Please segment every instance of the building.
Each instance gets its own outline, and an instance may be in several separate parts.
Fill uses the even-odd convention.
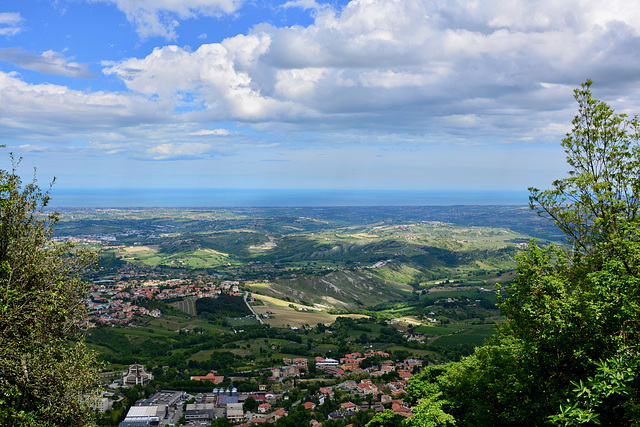
[[[186,392],[182,391],[166,390],[161,390],[150,397],[146,399],[141,399],[136,402],[136,406],[147,406],[154,405],[158,406],[162,408],[167,408],[176,405],[186,397]]]
[[[351,402],[345,402],[340,405],[341,410],[348,413],[355,413],[358,409],[357,405]]]
[[[104,412],[113,408],[113,400],[107,397],[103,397],[96,400],[96,408],[99,412],[104,413]]]
[[[129,366],[128,370],[123,373],[122,381],[124,387],[131,387],[138,384],[142,385],[146,385],[153,379],[153,375],[147,372],[143,366],[139,364],[133,364]]]
[[[184,416],[186,421],[203,422],[211,422],[214,418],[215,404],[211,403],[196,403],[192,404],[187,404],[185,409]]]
[[[158,413],[159,406],[132,406],[129,410],[124,420],[119,425],[119,427],[154,427],[160,425],[160,417]]]
[[[338,368],[339,364],[338,360],[333,359],[329,358],[316,357],[316,368],[320,370],[325,370],[328,368]]]
[[[204,376],[191,376],[190,378],[191,380],[202,381],[211,381],[216,385],[217,385],[224,381],[224,376],[216,376],[213,371]]]
[[[268,403],[263,403],[258,406],[258,412],[261,413],[266,413],[270,411],[272,406]]]
[[[273,413],[273,417],[276,421],[279,419],[288,415],[288,412],[282,409],[278,409],[274,412]]]
[[[227,406],[227,413],[226,418],[233,422],[242,421],[244,418],[243,404],[239,403],[228,403]]]

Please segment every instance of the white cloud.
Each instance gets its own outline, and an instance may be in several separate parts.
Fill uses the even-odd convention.
[[[23,21],[23,19],[19,13],[7,12],[0,12],[0,35],[5,36],[12,36],[18,34],[22,29],[21,25]]]
[[[50,50],[39,55],[24,51],[20,48],[0,48],[0,60],[10,62],[21,68],[37,71],[46,74],[59,75],[71,77],[88,78],[96,78],[88,69],[88,64],[81,64],[76,62],[70,61],[61,54]]]
[[[367,128],[372,121],[376,127],[428,129],[436,124],[435,116],[465,117],[476,113],[489,133],[500,129],[500,120],[494,120],[495,114],[523,114],[532,123],[549,117],[534,115],[537,110],[552,110],[558,107],[554,90],[541,83],[577,85],[589,76],[608,85],[623,85],[637,80],[632,71],[640,66],[640,60],[626,54],[640,48],[637,30],[640,12],[634,8],[605,20],[596,12],[602,9],[599,3],[546,1],[541,4],[526,1],[446,2],[413,0],[353,0],[340,11],[309,1],[288,2],[285,7],[316,8],[314,25],[278,28],[268,24],[257,25],[248,35],[239,35],[217,43],[203,45],[195,52],[175,46],[159,48],[145,58],[131,58],[109,65],[103,73],[121,78],[130,90],[173,102],[184,110],[185,99],[191,103],[201,117],[213,120],[238,120],[252,123],[297,122]],[[615,59],[624,54],[628,63],[622,69]]]
[[[301,8],[305,10],[310,10],[308,9],[316,10],[324,8],[330,6],[326,6],[321,5],[314,0],[297,0],[293,1],[289,1],[282,5],[281,7],[285,9],[290,8]]]
[[[224,129],[216,129],[212,130],[205,129],[194,132],[190,132],[189,135],[194,136],[226,136],[231,134],[230,130]]]
[[[134,24],[139,35],[143,38],[158,36],[171,40],[175,40],[177,36],[175,30],[179,24],[179,20],[183,20],[201,16],[215,17],[236,12],[244,0],[87,0],[114,3],[121,11],[125,13],[129,21]]]
[[[212,145],[202,145],[202,136],[224,135],[223,129],[205,130],[214,123],[234,120],[267,134],[296,141],[302,133],[322,132],[328,140],[361,143],[373,140],[373,135],[411,135],[421,141],[556,141],[575,111],[570,90],[588,78],[595,79],[598,93],[617,99],[624,93],[624,104],[613,106],[621,110],[638,111],[640,68],[640,7],[615,0],[606,3],[574,0],[532,2],[525,0],[466,1],[406,0],[353,0],[340,11],[309,1],[287,2],[287,7],[314,8],[313,25],[278,28],[270,24],[260,24],[248,33],[201,46],[195,51],[177,46],[161,46],[145,57],[129,58],[104,64],[103,74],[123,80],[130,93],[78,92],[59,86],[26,84],[13,75],[0,74],[0,130],[45,129],[64,125],[74,129],[92,123],[83,133],[99,132],[101,140],[112,138],[106,132],[138,136],[160,148],[154,151],[147,145],[135,146],[136,155],[160,159],[181,156],[187,158]],[[222,2],[186,1],[132,2],[119,1],[119,7],[183,19],[199,12],[205,3],[211,7],[205,13],[217,13]],[[191,124],[176,131],[165,125],[149,136],[153,123]],[[217,150],[227,138],[215,138]],[[227,2],[229,12],[240,4]]]
[[[170,160],[192,158],[202,158],[203,155],[211,151],[212,147],[208,144],[202,143],[163,143],[148,149],[147,154],[150,159],[155,160]]]
[[[20,79],[17,74],[0,72],[0,133],[5,140],[14,138],[43,140],[48,139],[59,140],[61,134],[65,140],[76,137],[92,135],[117,133],[129,127],[159,121],[167,113],[159,102],[152,102],[138,95],[103,92],[88,92],[73,90],[64,86],[49,84],[29,84]]]
[[[109,66],[102,71],[107,75],[114,74],[123,80],[130,89],[148,96],[158,95],[163,99],[181,100],[181,94],[187,92],[192,95],[192,105],[205,104],[209,116],[221,120],[228,119],[249,121],[270,120],[288,114],[295,114],[299,108],[287,100],[280,101],[268,96],[264,96],[249,74],[261,66],[258,60],[266,51],[269,45],[269,38],[265,35],[240,36],[227,40],[220,44],[203,44],[195,53],[175,46],[169,46],[155,50],[148,56],[141,60],[133,58]]]

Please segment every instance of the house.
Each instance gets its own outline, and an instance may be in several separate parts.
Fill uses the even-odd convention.
[[[277,422],[277,420],[288,415],[288,412],[282,409],[278,409],[273,414],[274,418]]]
[[[369,381],[370,382],[362,382],[359,384],[357,389],[359,393],[366,396],[367,395],[375,394],[378,390],[376,386]]]
[[[311,410],[315,409],[316,405],[314,402],[305,402],[304,405],[305,410]]]
[[[322,387],[319,389],[319,393],[324,395],[331,396],[335,393],[333,391],[331,388],[327,387]]]
[[[334,393],[332,389],[328,387],[323,387],[319,389],[319,394],[318,398],[321,405],[324,404],[325,400],[334,396]]]
[[[344,419],[345,417],[345,412],[335,411],[328,414],[327,417],[329,420],[338,419]]]
[[[355,413],[357,410],[357,405],[351,402],[345,402],[340,405],[341,410],[345,412],[351,413]]]
[[[272,406],[268,403],[263,403],[258,406],[258,412],[261,413],[266,413],[270,411]]]
[[[399,375],[399,377],[405,380],[407,380],[412,377],[412,374],[407,370],[402,369],[397,371]]]
[[[411,409],[404,406],[398,403],[393,403],[392,405],[392,409],[395,414],[400,415],[407,417],[412,416],[412,412]]]

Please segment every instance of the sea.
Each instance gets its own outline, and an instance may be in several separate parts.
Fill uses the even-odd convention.
[[[97,208],[225,208],[270,207],[317,207],[340,206],[443,206],[466,205],[528,205],[528,191],[450,190],[387,190],[305,189],[63,189],[54,187],[50,193],[51,198],[49,206],[55,208],[74,207]]]

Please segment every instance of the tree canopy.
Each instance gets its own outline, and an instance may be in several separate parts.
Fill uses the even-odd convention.
[[[49,199],[48,192],[40,190],[35,180],[24,186],[13,165],[12,171],[0,170],[0,425],[8,426],[83,426],[92,424],[92,413],[88,405],[90,393],[97,381],[97,366],[93,354],[87,350],[82,341],[84,325],[84,306],[82,299],[86,289],[79,276],[90,260],[88,255],[74,250],[70,245],[52,241],[52,227],[58,219],[57,214],[44,211]]]
[[[640,150],[637,118],[615,113],[609,105],[592,97],[590,80],[573,92],[579,107],[572,130],[562,142],[570,169],[568,177],[554,181],[550,190],[531,189],[530,206],[541,215],[551,218],[566,235],[571,247],[551,246],[541,248],[534,242],[519,256],[518,276],[499,299],[498,304],[506,319],[494,337],[461,362],[438,367],[431,367],[412,379],[409,389],[410,398],[417,403],[417,413],[431,414],[427,425],[508,425],[577,424],[634,425],[640,417],[640,376],[636,374],[639,365],[640,323],[640,220],[638,213],[640,192]],[[409,419],[404,425],[420,425]],[[442,412],[453,418],[442,418]]]

